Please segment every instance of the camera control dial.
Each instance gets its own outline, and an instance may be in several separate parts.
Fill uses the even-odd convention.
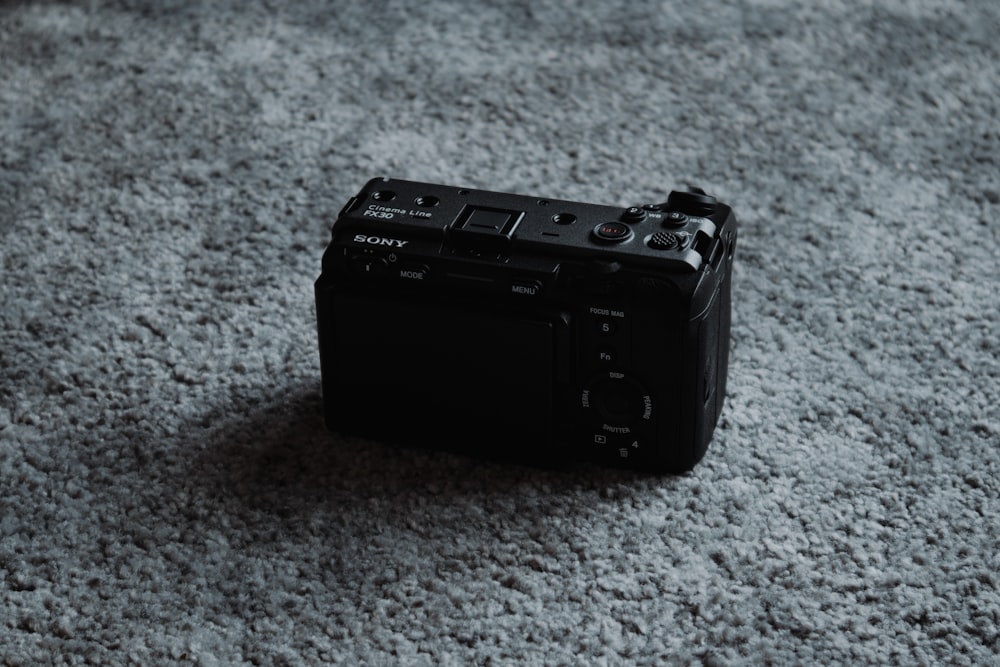
[[[581,391],[581,406],[585,411],[593,413],[603,422],[605,430],[621,433],[629,433],[632,426],[651,420],[653,405],[652,397],[639,382],[622,372],[611,370],[598,375]]]
[[[696,187],[690,187],[683,190],[676,190],[671,192],[666,203],[666,209],[680,211],[689,215],[709,215],[715,211],[718,205],[716,198],[706,194],[704,190]]]

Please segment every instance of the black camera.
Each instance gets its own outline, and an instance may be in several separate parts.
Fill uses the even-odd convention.
[[[688,470],[702,458],[717,423],[725,395],[731,323],[731,277],[738,227],[732,210],[697,188],[672,192],[666,202],[624,208],[383,178],[373,179],[339,211],[315,286],[325,420],[331,431],[546,465],[585,459],[657,472]]]

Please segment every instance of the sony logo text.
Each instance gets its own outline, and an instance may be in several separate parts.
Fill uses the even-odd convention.
[[[354,242],[359,243],[364,243],[372,245],[385,246],[396,248],[402,248],[407,245],[409,241],[375,236],[370,236],[362,234],[358,234],[354,236]]]

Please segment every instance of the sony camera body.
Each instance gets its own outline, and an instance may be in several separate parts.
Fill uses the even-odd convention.
[[[377,177],[368,183],[340,212],[315,285],[325,421],[331,431],[546,465],[584,459],[656,472],[689,470],[704,455],[722,408],[728,368],[732,295],[731,280],[738,225],[730,208],[697,189],[673,192],[664,204],[624,207],[598,205]]]

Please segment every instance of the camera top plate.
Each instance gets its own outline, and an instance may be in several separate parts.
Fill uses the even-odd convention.
[[[418,245],[435,244],[441,252],[457,253],[485,260],[509,260],[520,253],[591,258],[654,267],[658,271],[693,273],[712,261],[726,244],[720,232],[735,225],[731,209],[699,190],[674,191],[665,203],[617,207],[387,178],[375,178],[343,207],[333,228],[335,238],[346,232],[340,242],[362,248],[413,249]]]

